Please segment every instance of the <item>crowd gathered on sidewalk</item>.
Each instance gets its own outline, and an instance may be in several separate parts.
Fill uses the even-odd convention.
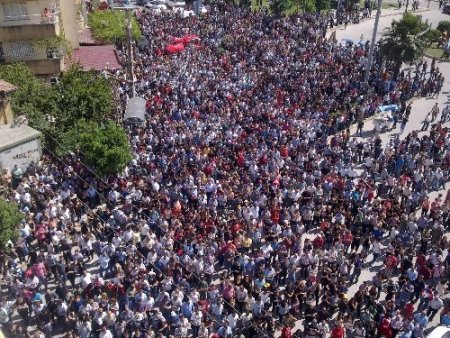
[[[384,145],[377,133],[364,138],[351,134],[349,126],[357,122],[361,132],[365,118],[376,113],[379,105],[398,103],[402,124],[415,117],[408,99],[416,95],[438,96],[444,80],[435,64],[423,63],[399,74],[376,60],[367,87],[363,80],[368,50],[366,43],[341,43],[325,38],[327,18],[314,13],[281,18],[228,5],[219,5],[202,18],[181,16],[171,13],[138,12],[138,17],[145,39],[135,47],[136,94],[147,99],[145,123],[128,128],[134,158],[122,174],[101,179],[76,155],[59,158],[44,155],[41,161],[26,169],[16,168],[2,176],[25,217],[20,230],[20,238],[0,252],[3,294],[0,305],[0,323],[4,331],[17,337],[168,337],[327,337],[338,338],[351,337],[422,338],[436,314],[443,325],[450,325],[450,317],[445,300],[450,272],[447,236],[450,223],[450,193],[428,195],[446,188],[450,171],[449,107],[432,108],[426,130],[400,134]],[[181,53],[167,53],[166,48],[175,38],[196,35]],[[131,94],[131,84],[123,79],[118,88],[124,107]],[[364,270],[376,271],[370,281],[361,276]],[[348,291],[357,284],[357,292]]]

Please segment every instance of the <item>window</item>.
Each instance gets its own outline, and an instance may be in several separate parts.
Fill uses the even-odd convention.
[[[15,3],[10,3],[2,4],[3,13],[5,21],[6,20],[18,20],[29,19],[27,7],[25,2],[19,2]]]

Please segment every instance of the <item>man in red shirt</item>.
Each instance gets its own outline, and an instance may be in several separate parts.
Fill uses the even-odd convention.
[[[280,338],[290,338],[292,337],[292,333],[291,328],[290,326],[284,326],[282,329]]]
[[[343,323],[340,321],[338,321],[336,325],[333,329],[331,333],[331,338],[344,338],[345,334],[345,329]]]

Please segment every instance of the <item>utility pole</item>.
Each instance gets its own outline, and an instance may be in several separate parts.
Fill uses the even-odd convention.
[[[376,40],[379,21],[380,15],[381,10],[382,0],[378,0],[377,6],[377,10],[374,25],[372,39],[371,41],[369,53],[368,60],[365,71],[364,82],[365,85],[368,85],[369,75],[370,77],[370,72],[373,61],[373,57]]]
[[[127,68],[129,75],[131,79],[132,89],[132,97],[136,96],[135,95],[135,91],[134,70],[133,56],[132,41],[132,19],[131,15],[132,11],[136,8],[132,6],[116,6],[112,8],[116,10],[121,10],[125,11],[126,20],[127,50]]]
[[[130,9],[126,9],[127,29],[127,44],[128,56],[127,60],[128,70],[131,78],[132,84],[132,97],[136,96],[135,95],[135,91],[134,70],[133,58],[132,39],[132,35],[131,31],[132,29],[131,10]]]
[[[194,3],[194,13],[198,16],[202,13],[200,13],[202,5],[202,1],[200,0],[195,0]]]

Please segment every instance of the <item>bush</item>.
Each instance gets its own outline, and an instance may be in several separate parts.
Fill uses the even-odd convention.
[[[14,242],[19,236],[18,226],[23,219],[23,216],[20,212],[16,203],[10,202],[0,197],[0,248],[4,248],[9,241]]]
[[[47,114],[52,115],[57,111],[53,91],[34,75],[32,71],[23,63],[17,63],[13,64],[5,65],[0,66],[0,78],[17,86],[18,89],[11,95],[13,113],[18,114],[22,114],[27,117],[30,126],[39,130],[46,129],[48,124],[45,118]]]
[[[114,95],[111,82],[94,71],[83,71],[80,65],[74,64],[63,73],[58,84],[52,86],[48,85],[36,78],[28,67],[24,64],[0,65],[0,78],[12,83],[19,88],[12,94],[12,105],[14,111],[27,116],[30,126],[42,132],[44,137],[43,146],[51,153],[62,155],[73,152],[81,151],[88,163],[94,167],[100,174],[120,173],[131,158],[131,152],[126,135],[122,128],[113,123],[105,123],[114,114]],[[51,123],[49,117],[54,119],[56,123]],[[80,121],[84,121],[83,126]]]
[[[330,9],[330,0],[316,0],[316,2],[315,6],[318,12],[319,11],[326,11]]]
[[[117,174],[123,171],[132,158],[132,153],[127,136],[123,128],[111,121],[100,125],[92,121],[82,120],[78,122],[77,126],[65,134],[65,143],[68,147],[80,152],[84,159],[85,163],[92,167],[99,175]]]
[[[316,12],[316,1],[314,0],[299,0],[301,1],[301,7],[303,10],[303,11],[311,13],[312,12]]]
[[[57,103],[60,111],[56,117],[60,128],[67,130],[73,127],[80,119],[92,120],[98,123],[102,122],[114,112],[114,96],[112,84],[106,79],[93,70],[88,71],[84,71],[81,65],[74,64],[63,73],[58,84],[53,88],[58,95]]]
[[[110,43],[116,43],[126,38],[126,19],[124,11],[103,10],[90,13],[89,16],[88,21],[94,37],[103,42]],[[132,36],[135,41],[140,41],[141,33],[139,26],[134,16],[132,16]]]
[[[440,21],[437,27],[437,31],[438,30],[442,33],[446,31],[449,33],[450,33],[450,21]]]
[[[432,29],[428,30],[424,37],[425,39],[429,44],[430,45],[434,43],[438,43],[441,37],[441,33],[439,30],[435,29]]]

